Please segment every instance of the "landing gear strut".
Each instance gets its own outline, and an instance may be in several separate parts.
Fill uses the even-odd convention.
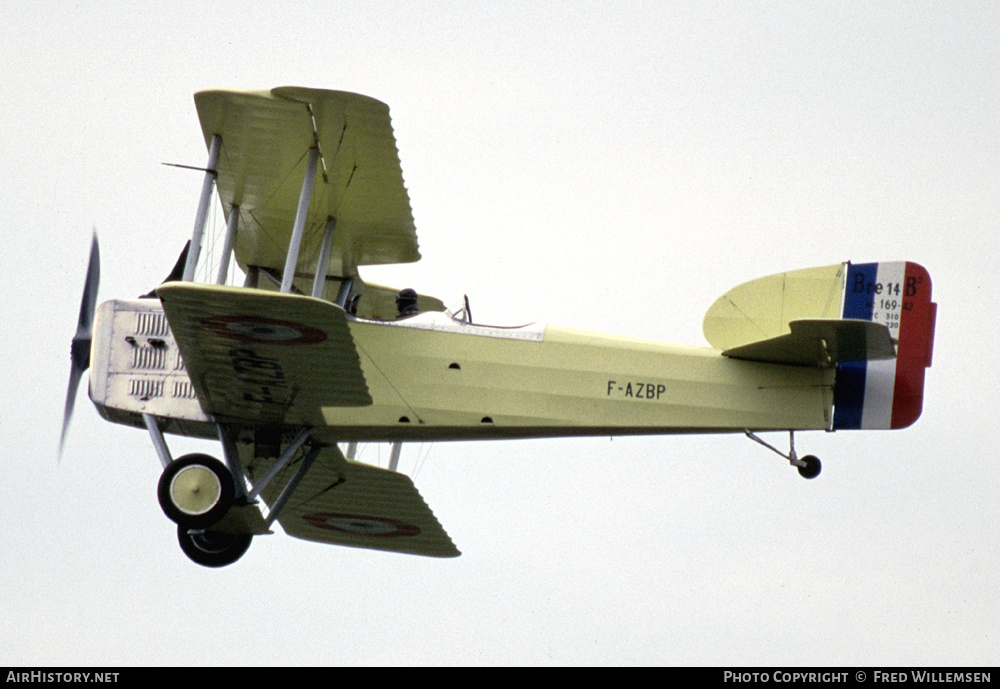
[[[816,478],[821,472],[822,467],[819,459],[813,455],[807,455],[798,459],[794,446],[794,431],[789,431],[790,438],[789,445],[789,453],[785,454],[757,436],[751,431],[746,428],[745,433],[749,438],[773,451],[783,457],[789,460],[790,464],[797,467],[798,472],[803,478],[810,479]]]

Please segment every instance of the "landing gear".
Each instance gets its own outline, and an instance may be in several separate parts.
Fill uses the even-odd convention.
[[[160,478],[158,486],[158,498],[164,513],[184,531],[204,529],[220,521],[233,505],[235,496],[235,483],[231,473],[222,463],[205,454],[188,454],[168,464]]]
[[[185,554],[196,563],[208,567],[221,567],[234,563],[244,555],[251,544],[254,533],[269,533],[267,526],[245,490],[246,477],[239,459],[234,428],[217,426],[228,466],[210,456],[198,453],[185,455],[173,461],[157,419],[145,413],[143,418],[164,469],[158,482],[157,495],[162,509],[169,519],[176,523],[179,543]],[[302,440],[309,436],[305,433]]]
[[[794,446],[794,431],[789,431],[790,439],[789,445],[790,449],[787,455],[758,437],[751,431],[747,429],[743,432],[751,439],[787,459],[791,465],[797,467],[798,472],[803,478],[810,479],[816,478],[821,472],[821,461],[816,457],[811,454],[798,459]]]
[[[252,535],[244,533],[227,533],[190,529],[183,526],[178,526],[178,538],[181,548],[188,557],[196,563],[203,566],[216,568],[226,566],[237,561],[246,553],[252,542]]]
[[[216,459],[204,454],[189,454],[169,463],[161,476],[158,486],[158,499],[165,514],[178,525],[178,539],[183,552],[197,564],[208,567],[221,567],[234,563],[246,553],[252,541],[251,533],[232,533],[212,530],[229,512],[235,503],[236,484],[229,469]]]
[[[207,567],[222,567],[237,561],[248,549],[255,534],[269,534],[270,528],[324,446],[313,440],[301,455],[298,450],[311,438],[311,428],[302,428],[291,442],[281,443],[278,433],[276,449],[284,448],[280,455],[255,482],[251,481],[243,467],[239,446],[241,429],[234,425],[216,424],[225,457],[225,463],[199,452],[173,460],[167,447],[157,418],[143,413],[143,419],[164,469],[158,483],[157,494],[162,510],[177,526],[178,539],[184,553],[194,562]],[[298,465],[270,506],[266,521],[256,503],[261,492],[296,456]]]
[[[808,455],[798,460],[803,463],[798,465],[798,472],[803,478],[810,479],[816,478],[821,473],[821,463],[819,459],[812,455]]]

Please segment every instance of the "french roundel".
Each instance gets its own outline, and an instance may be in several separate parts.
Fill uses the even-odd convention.
[[[237,316],[220,315],[203,319],[202,324],[221,335],[244,341],[273,344],[316,344],[326,340],[326,333],[317,328],[289,321],[249,315]]]
[[[377,537],[392,537],[413,536],[420,533],[420,529],[414,525],[392,519],[368,516],[330,513],[314,513],[302,518],[314,526],[325,529],[362,536]]]

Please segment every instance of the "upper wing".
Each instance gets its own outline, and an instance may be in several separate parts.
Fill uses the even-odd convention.
[[[281,512],[278,521],[286,533],[302,539],[348,546],[439,557],[454,557],[460,554],[409,478],[403,474],[346,459],[335,445],[323,447]],[[263,492],[262,497],[269,505],[273,505],[281,490],[293,476],[301,459],[289,463]],[[250,473],[266,471],[267,466],[255,467],[249,454],[244,460]]]
[[[294,87],[279,87],[269,91],[213,90],[196,93],[195,100],[206,144],[217,134],[222,141],[217,168],[217,185],[227,219],[235,206],[239,206],[240,220],[234,251],[241,268],[253,265],[282,270],[294,221],[309,148],[318,147],[320,159],[296,271],[314,273],[328,217],[336,220],[335,238],[328,271],[330,275],[353,275],[358,265],[412,262],[420,258],[408,195],[405,188],[387,105],[375,99],[352,93]]]
[[[197,397],[206,414],[260,424],[273,423],[307,426],[323,424],[322,408],[329,406],[366,406],[372,402],[343,309],[334,304],[314,298],[233,287],[176,282],[161,285],[157,290]]]

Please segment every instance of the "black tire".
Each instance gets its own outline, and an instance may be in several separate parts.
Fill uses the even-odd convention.
[[[253,538],[251,534],[237,533],[239,534],[196,530],[192,531],[185,527],[178,525],[178,539],[182,550],[191,560],[200,565],[213,568],[227,566],[239,560],[247,551],[251,544]]]
[[[217,460],[205,454],[189,454],[175,460],[165,469],[159,480],[157,493],[160,504],[166,516],[179,525],[188,529],[204,529],[220,521],[232,507],[235,497],[235,482],[227,467]],[[188,486],[177,489],[185,491],[190,500],[188,505],[178,504],[173,489],[178,476],[182,486],[186,480]]]
[[[798,472],[803,478],[810,479],[816,478],[821,472],[822,467],[819,459],[812,455],[808,455],[801,458],[801,461],[805,462],[805,466],[798,466]]]

